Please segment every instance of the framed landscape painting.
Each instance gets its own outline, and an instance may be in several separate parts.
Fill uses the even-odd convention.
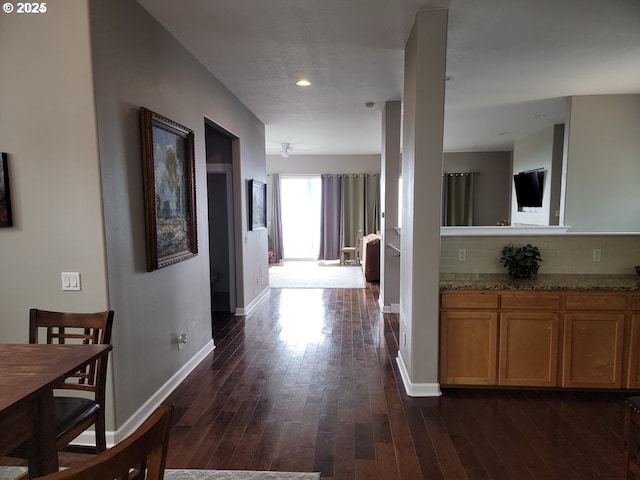
[[[267,218],[266,205],[267,201],[266,192],[266,184],[262,182],[253,179],[249,181],[249,187],[250,195],[249,200],[250,222],[250,230],[262,229],[267,227]]]
[[[2,152],[0,155],[0,227],[10,227],[13,225],[12,216],[9,174],[7,153]]]
[[[147,271],[152,271],[197,256],[197,239],[195,181],[194,136],[192,130],[147,109],[141,106],[140,111],[146,239],[147,261]]]

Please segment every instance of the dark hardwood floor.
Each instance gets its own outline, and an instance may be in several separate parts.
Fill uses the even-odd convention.
[[[303,289],[276,290],[246,318],[216,318],[214,331],[216,350],[170,395],[177,408],[167,464],[168,468],[197,468],[302,471],[320,471],[323,479],[483,479],[496,480],[549,479],[560,480],[583,479],[603,480],[624,478],[623,457],[623,400],[629,393],[468,389],[448,389],[438,398],[410,398],[404,393],[396,363],[399,316],[378,311],[378,284],[368,284],[365,290],[311,290]]]
[[[214,324],[215,349],[167,399],[177,405],[166,467],[170,468],[320,471],[323,479],[536,480],[604,480],[623,479],[623,401],[630,393],[523,390],[448,389],[438,398],[410,398],[404,392],[396,362],[398,330],[398,315],[380,313],[377,303],[378,284],[367,284],[367,288],[321,290],[299,289],[275,290],[247,317],[216,316]],[[61,453],[61,464],[71,465],[83,457]]]

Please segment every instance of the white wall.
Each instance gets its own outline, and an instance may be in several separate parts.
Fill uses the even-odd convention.
[[[640,94],[626,95],[575,96],[570,99],[570,111],[565,144],[564,185],[564,223],[576,231],[640,232],[640,189],[638,185],[640,174]]]
[[[267,155],[266,160],[266,167],[268,175],[276,173],[283,174],[348,174],[352,173],[371,174],[381,173],[381,155],[377,154],[364,154],[362,155],[291,155],[287,158],[284,158],[280,155]]]
[[[388,247],[391,245],[399,249],[401,239],[396,229],[399,225],[399,194],[401,163],[401,155],[400,151],[401,137],[402,105],[400,101],[387,101],[384,106],[382,125],[382,145],[381,182],[381,228],[382,232],[381,245],[379,302],[385,312],[399,312],[400,284],[400,257],[395,248]]]
[[[517,203],[513,179],[510,179],[511,193],[511,224],[516,225],[557,225],[559,218],[555,214],[560,208],[558,190],[560,185],[559,180],[559,172],[562,161],[558,147],[562,140],[562,129],[558,126],[551,126],[532,134],[515,140],[513,156],[513,174],[540,169],[544,170],[543,200],[542,207],[530,208],[526,211],[519,211]]]
[[[91,80],[91,59],[87,5],[84,0],[60,0],[44,15],[0,14],[0,149],[8,153],[14,218],[14,227],[0,230],[0,342],[22,343],[28,341],[28,311],[30,307],[71,311],[96,311],[107,309],[105,249],[93,90]],[[78,292],[62,292],[60,275],[64,270],[81,272],[82,291]]]
[[[0,231],[0,343],[26,343],[28,339],[28,311],[31,307],[63,311],[89,312],[106,310],[108,306],[102,203],[93,93],[87,2],[83,0],[60,0],[45,15],[0,15],[0,148],[9,154],[9,160],[14,226]],[[76,271],[81,273],[81,292],[61,291],[61,275],[62,271]],[[113,408],[107,408],[107,423],[113,424]]]
[[[246,181],[251,177],[265,180],[264,125],[134,1],[122,0],[101,1],[60,0],[44,15],[0,15],[0,112],[0,146],[8,153],[15,227],[0,230],[0,342],[27,342],[29,307],[71,311],[115,310],[112,364],[114,388],[108,387],[107,429],[118,429],[211,339],[204,129],[206,115],[241,138],[240,162],[235,165],[239,260],[244,276],[262,274],[260,282],[246,282],[239,295],[246,306],[267,287],[266,231],[246,232]],[[138,107],[143,105],[191,128],[196,132],[198,239],[200,254],[195,258],[152,273],[146,272]],[[82,291],[61,292],[61,271],[81,271]],[[176,333],[185,331],[190,341],[179,353],[175,344]]]
[[[540,264],[539,274],[634,274],[634,265],[640,265],[640,236],[636,235],[561,234],[561,235],[523,236],[443,236],[441,244],[441,274],[464,274],[507,273],[499,261],[501,249],[510,242],[519,245],[530,243],[539,246],[543,260]],[[601,249],[601,262],[592,262],[592,249]],[[458,252],[461,248],[466,250],[466,261],[462,262],[458,261]]]
[[[476,173],[474,180],[474,225],[484,226],[494,225],[502,219],[510,220],[511,175],[511,151],[501,152],[460,152],[444,154],[443,172],[472,172]]]
[[[209,267],[205,136],[205,116],[238,137],[239,162],[234,163],[234,193],[236,205],[236,248],[240,282],[239,307],[246,306],[268,287],[266,230],[247,232],[247,183],[250,177],[265,181],[264,125],[137,3],[129,0],[91,1],[90,15],[94,64],[97,118],[104,195],[109,285],[111,306],[116,312],[113,344],[115,383],[116,428],[121,425],[212,339]],[[145,269],[145,241],[138,109],[144,106],[193,130],[195,134],[196,188],[199,254],[195,258],[149,273]],[[185,347],[178,351],[175,339],[179,332],[186,332],[189,340]]]
[[[438,376],[439,299],[439,280],[441,204],[442,147],[444,116],[444,88],[446,53],[447,10],[426,8],[418,11],[411,33],[405,47],[405,64],[402,169],[403,183],[400,288],[400,344],[398,360],[401,365],[405,387],[414,394],[439,395]],[[421,392],[415,392],[412,387],[419,385]]]

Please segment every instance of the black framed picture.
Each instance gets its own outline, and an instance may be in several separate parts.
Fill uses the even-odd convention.
[[[194,143],[194,134],[192,130],[141,106],[140,111],[142,149],[147,260],[147,271],[152,271],[196,256],[198,251],[197,242]]]
[[[9,227],[13,226],[11,202],[10,185],[8,161],[7,153],[2,152],[0,155],[0,227]]]
[[[255,230],[267,228],[267,214],[266,207],[267,203],[266,190],[266,184],[257,180],[251,179],[249,182],[249,189],[250,193],[249,200],[250,224],[250,230]]]

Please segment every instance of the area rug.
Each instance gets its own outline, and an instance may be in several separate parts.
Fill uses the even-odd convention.
[[[258,471],[220,470],[166,470],[164,480],[320,480],[320,473],[316,472],[312,473],[300,472],[280,472]]]
[[[326,263],[299,261],[290,261],[283,265],[271,266],[269,269],[269,286],[272,288],[349,288],[358,289],[365,288],[365,283],[361,266],[341,266],[337,263]]]
[[[166,469],[164,477],[165,480],[320,480],[320,473],[294,472],[245,471],[243,470],[199,470],[177,469]],[[26,467],[12,467],[6,466],[0,468],[0,480],[12,480],[26,471]]]

